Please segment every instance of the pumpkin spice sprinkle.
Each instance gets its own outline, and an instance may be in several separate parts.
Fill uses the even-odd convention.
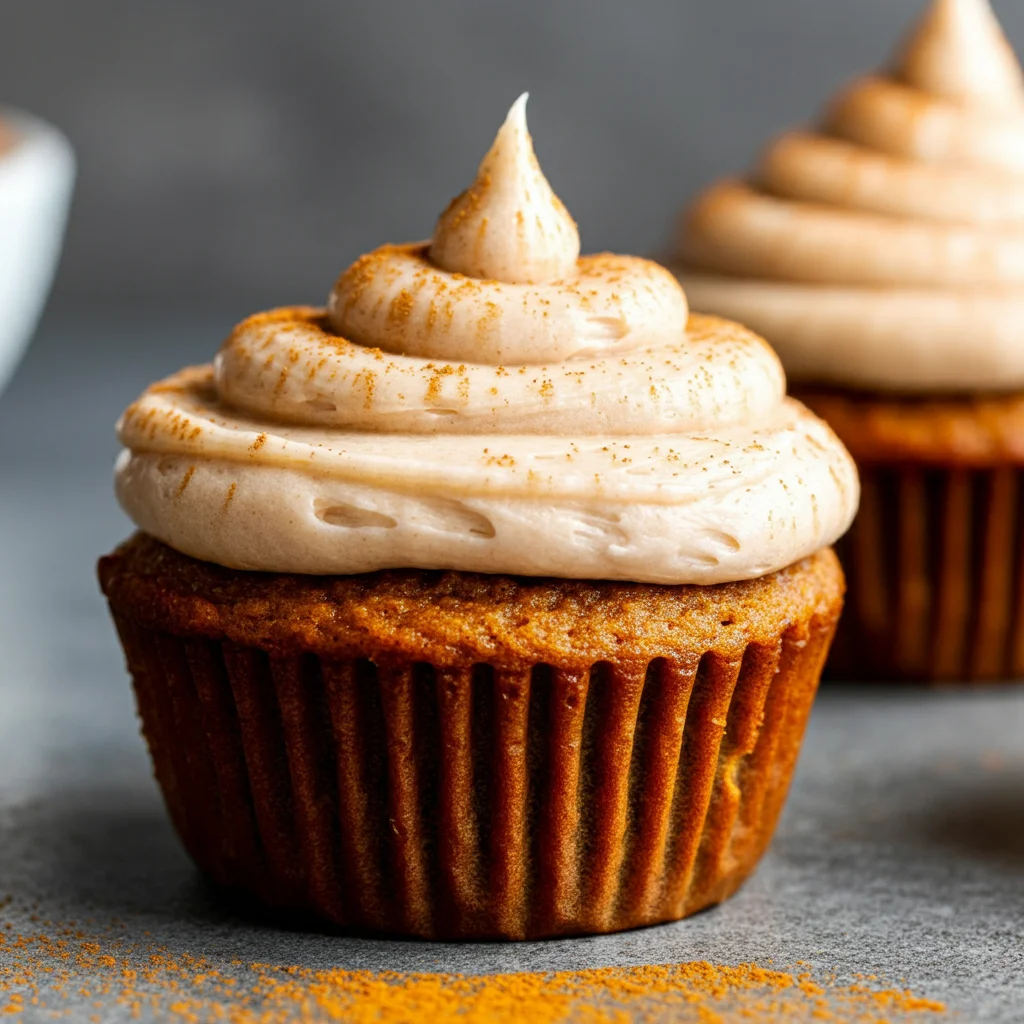
[[[536,1024],[579,1021],[591,1024],[668,1021],[698,1024],[834,1022],[838,1024],[908,1024],[945,1019],[945,1005],[882,982],[875,974],[843,981],[800,964],[787,971],[753,964],[717,965],[703,961],[666,965],[481,975],[308,968],[296,965],[249,963],[230,955],[185,952],[134,939],[122,923],[101,929],[49,924],[46,931],[19,934],[8,925],[0,934],[0,1015],[23,1021],[67,1019],[101,1021],[113,1018],[240,1024],[297,1024],[315,1021],[394,1024],[430,1019],[435,1024],[509,1024],[526,1019]]]

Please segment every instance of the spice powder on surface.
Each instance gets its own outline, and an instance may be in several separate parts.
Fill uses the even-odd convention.
[[[502,1024],[525,1020],[531,1023],[625,1024],[632,1021],[732,1024],[831,1022],[838,1024],[895,1024],[899,1021],[934,1020],[946,1007],[899,989],[878,987],[874,976],[852,984],[812,978],[811,972],[771,970],[753,965],[721,966],[703,962],[658,966],[476,976],[309,969],[213,960],[121,939],[117,927],[95,937],[70,926],[35,935],[0,934],[0,1014],[27,1021],[69,1018],[101,1022],[114,1018],[238,1024],[284,1024],[315,1021],[389,1024],[428,1021],[432,1024]]]

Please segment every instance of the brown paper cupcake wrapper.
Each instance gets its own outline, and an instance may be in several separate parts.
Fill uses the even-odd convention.
[[[855,679],[973,682],[1016,680],[1024,676],[1024,472],[1013,466],[983,469],[861,465],[862,497],[859,517],[839,548],[848,579],[848,601],[829,667],[829,675]]]
[[[539,666],[510,674],[485,665],[449,671],[422,664],[269,656],[262,651],[204,638],[180,638],[144,627],[115,612],[157,776],[178,831],[193,858],[216,882],[273,906],[315,913],[346,929],[436,938],[525,938],[620,930],[679,918],[728,898],[748,876],[770,840],[790,782],[835,620],[817,617],[780,633],[775,644],[752,644],[738,661],[709,652],[685,663],[660,659],[638,668],[601,661],[584,674]]]

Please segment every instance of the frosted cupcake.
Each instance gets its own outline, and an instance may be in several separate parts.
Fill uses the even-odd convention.
[[[719,184],[695,202],[680,225],[680,273],[695,308],[741,319],[774,344],[800,397],[831,423],[859,463],[863,482],[862,511],[842,550],[851,594],[833,664],[852,676],[947,681],[999,679],[1024,676],[1024,474],[1024,86],[1019,65],[986,0],[935,0],[886,73],[857,80],[829,106],[819,130],[789,133],[770,146],[750,179]]]
[[[188,369],[149,389],[122,417],[117,496],[142,531],[99,566],[128,661],[157,775],[182,841],[209,876],[266,904],[314,913],[346,928],[438,938],[520,938],[609,931],[675,919],[727,898],[750,873],[768,843],[785,797],[815,689],[842,604],[843,575],[829,546],[850,524],[859,491],[852,460],[826,425],[786,396],[783,372],[771,348],[737,324],[689,315],[685,295],[671,273],[646,260],[605,254],[580,258],[577,228],[539,170],[525,123],[524,98],[513,107],[473,185],[442,214],[431,243],[381,247],[341,274],[326,309],[285,308],[251,318],[234,330],[212,366]]]

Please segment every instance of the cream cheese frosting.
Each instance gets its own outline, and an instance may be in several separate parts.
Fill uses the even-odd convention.
[[[785,377],[776,355],[761,338],[734,323],[689,314],[685,294],[671,273],[648,260],[606,254],[580,257],[578,230],[539,169],[526,125],[524,97],[514,105],[471,186],[442,214],[431,242],[378,248],[341,274],[325,309],[285,308],[254,316],[236,328],[211,366],[189,368],[150,388],[126,411],[119,425],[118,497],[138,526],[187,554],[233,568],[318,574],[355,573],[387,568],[430,568],[674,584],[709,584],[764,576],[827,546],[846,530],[857,508],[858,484],[851,458],[827,426],[785,395]]]
[[[934,0],[899,52],[890,72],[855,81],[828,108],[820,130],[790,132],[769,147],[750,180],[721,182],[698,199],[682,220],[679,237],[680,276],[696,309],[740,319],[772,341],[793,379],[906,392],[1008,390],[1024,384],[1024,76],[987,0]]]

